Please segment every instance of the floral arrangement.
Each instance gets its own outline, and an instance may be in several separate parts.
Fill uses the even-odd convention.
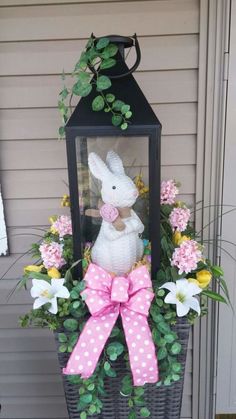
[[[181,365],[177,357],[181,352],[181,345],[176,334],[172,328],[178,317],[184,317],[191,325],[198,316],[207,314],[207,298],[226,303],[230,300],[221,267],[215,266],[203,256],[203,247],[199,241],[191,222],[191,211],[184,203],[177,200],[178,186],[174,180],[162,181],[161,188],[161,267],[152,284],[154,296],[150,309],[149,325],[152,332],[152,338],[156,348],[159,367],[159,380],[156,385],[169,385],[181,379]],[[25,267],[24,274],[20,284],[25,285],[32,279],[31,295],[34,300],[33,309],[21,319],[21,325],[25,327],[31,325],[46,327],[58,332],[59,352],[71,353],[88,319],[89,313],[86,303],[85,283],[83,279],[74,277],[74,269],[77,263],[82,263],[85,276],[90,265],[91,243],[85,245],[82,262],[73,260],[71,219],[67,214],[50,218],[51,225],[40,243],[34,244],[32,248],[33,256],[37,258],[37,263]],[[128,373],[122,378],[120,394],[127,397],[130,410],[128,419],[135,419],[137,412],[143,417],[151,416],[145,404],[145,387],[141,384],[133,385],[127,348],[123,328],[117,323],[112,329],[110,336],[105,345],[94,372],[89,378],[73,375],[66,377],[70,382],[78,385],[79,393],[78,410],[82,419],[101,413],[102,409],[102,398],[104,394],[104,381],[106,377],[116,377],[115,363],[118,358],[126,361]],[[151,260],[151,250],[149,240],[144,240],[145,249],[143,258],[133,269],[149,268]],[[141,199],[147,199],[148,189],[145,185],[140,174],[134,179]],[[64,195],[61,206],[69,207],[69,197]],[[212,290],[217,283],[224,296]]]

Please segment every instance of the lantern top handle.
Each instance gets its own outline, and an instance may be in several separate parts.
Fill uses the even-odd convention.
[[[109,74],[110,79],[117,79],[125,77],[131,74],[136,70],[140,63],[141,59],[141,52],[139,42],[136,33],[131,37],[129,37],[117,35],[110,35],[106,36],[110,41],[110,42],[115,44],[118,46],[119,52],[123,60],[125,60],[125,56],[124,51],[127,48],[135,47],[136,55],[136,60],[133,66],[127,71],[123,73],[117,74]],[[92,32],[91,37],[97,41],[102,37],[100,37],[96,38]],[[92,67],[91,69],[94,73],[95,75],[95,73]]]

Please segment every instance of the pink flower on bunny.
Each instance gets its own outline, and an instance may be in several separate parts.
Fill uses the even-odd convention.
[[[92,249],[92,261],[107,271],[119,275],[124,275],[130,271],[135,262],[141,260],[143,253],[143,243],[139,235],[144,231],[144,226],[139,218],[132,208],[138,196],[138,191],[133,181],[125,173],[122,161],[115,152],[111,150],[107,154],[106,163],[95,153],[90,153],[88,161],[90,170],[94,177],[102,182],[101,194],[104,205],[100,210],[103,218],[102,224],[97,238]],[[125,227],[121,230],[117,230],[113,221],[117,219],[119,212],[128,208],[129,209],[127,217],[121,219]]]

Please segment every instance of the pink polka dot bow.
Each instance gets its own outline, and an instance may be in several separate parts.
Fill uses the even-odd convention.
[[[67,375],[80,374],[82,378],[87,378],[91,376],[95,369],[101,353],[120,313],[121,316],[129,354],[130,364],[133,376],[133,381],[135,386],[141,386],[147,383],[154,383],[158,381],[158,370],[155,349],[147,319],[150,306],[154,295],[150,289],[152,286],[149,272],[145,266],[138,267],[127,276],[113,277],[107,272],[95,264],[91,263],[85,276],[86,288],[82,293],[85,297],[91,316],[85,325],[83,330],[66,366],[62,372]]]

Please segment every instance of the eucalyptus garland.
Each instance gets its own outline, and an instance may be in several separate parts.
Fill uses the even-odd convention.
[[[74,82],[71,88],[65,85],[66,74],[63,71],[62,78],[64,84],[63,88],[59,95],[58,107],[62,118],[62,125],[59,129],[59,136],[64,138],[65,130],[65,126],[72,112],[72,100],[74,96],[87,97],[95,88],[98,94],[91,102],[92,111],[96,112],[103,111],[111,114],[111,122],[114,126],[119,127],[123,130],[127,130],[132,114],[130,106],[115,96],[112,92],[112,82],[109,76],[101,74],[102,70],[106,70],[115,66],[117,61],[118,46],[110,42],[109,38],[104,37],[97,40],[92,36],[88,42],[78,61],[75,65],[73,72],[70,75]]]

